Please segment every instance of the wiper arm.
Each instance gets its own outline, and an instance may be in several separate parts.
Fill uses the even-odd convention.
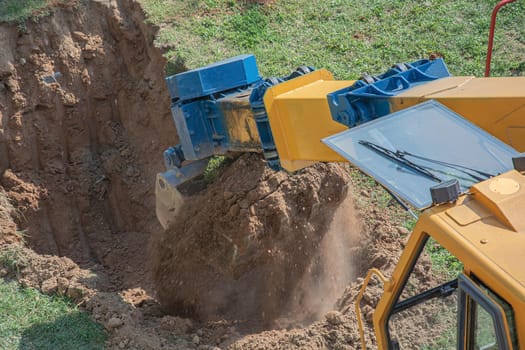
[[[437,182],[442,182],[442,180],[423,167],[406,159],[403,155],[396,151],[395,152],[383,147],[368,141],[360,140],[358,143],[389,159],[403,166],[412,170],[416,173]]]
[[[396,151],[396,154],[403,156],[409,156],[429,162],[433,163],[454,169],[455,169],[473,178],[478,181],[483,181],[487,179],[495,176],[495,175],[482,171],[456,164],[446,162],[432,159],[421,156],[416,155],[409,152],[403,151]],[[478,175],[472,174],[477,173]]]
[[[453,169],[463,173],[479,182],[495,176],[495,175],[486,172],[460,165],[437,160],[417,155],[406,151],[396,150],[393,151],[371,142],[360,139],[359,143],[387,158],[405,166],[411,169],[417,173],[434,181],[440,182],[443,181],[432,173],[425,167],[415,163],[407,159],[406,156],[410,156],[427,162],[436,164]]]

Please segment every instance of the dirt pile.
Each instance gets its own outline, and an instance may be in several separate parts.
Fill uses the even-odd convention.
[[[270,170],[259,155],[244,155],[232,163],[217,180],[202,192],[187,198],[171,228],[160,234],[152,250],[155,256],[154,276],[160,301],[171,312],[204,320],[212,320],[218,317],[233,320],[248,321],[253,324],[263,322],[266,326],[277,318],[290,313],[297,318],[297,310],[301,310],[300,321],[312,320],[317,310],[312,309],[313,295],[308,294],[313,283],[320,281],[320,276],[341,280],[339,294],[350,278],[350,273],[341,273],[342,266],[335,270],[335,265],[325,266],[327,262],[321,248],[330,253],[330,248],[337,248],[338,239],[357,230],[355,226],[340,230],[329,239],[323,240],[329,229],[335,211],[347,196],[348,170],[338,164],[319,164],[294,175]],[[348,207],[347,217],[354,215],[353,208]],[[350,250],[348,245],[339,249]],[[333,284],[327,279],[326,286]]]
[[[0,181],[7,196],[20,213],[17,222],[19,229],[24,231],[31,247],[40,253],[67,256],[83,266],[98,263],[111,270],[112,282],[120,287],[134,287],[146,277],[135,272],[144,271],[145,261],[139,253],[146,244],[151,233],[160,229],[154,217],[153,175],[162,168],[162,150],[178,141],[170,116],[168,93],[163,80],[164,59],[153,44],[155,30],[144,23],[144,14],[137,3],[132,1],[116,1],[109,8],[106,0],[84,2],[71,2],[53,9],[53,13],[36,23],[28,22],[24,30],[5,24],[0,24],[0,91]]]
[[[407,218],[406,214],[393,200],[385,202],[384,193],[365,190],[356,190],[364,187],[362,177],[358,176],[352,176],[349,182],[350,196],[357,199],[355,204],[358,212],[357,217],[361,230],[359,237],[352,239],[352,248],[346,252],[350,258],[353,278],[348,282],[344,291],[338,295],[338,301],[332,306],[334,310],[327,312],[321,320],[305,327],[294,327],[288,330],[274,330],[244,336],[227,345],[229,350],[309,349],[344,349],[348,350],[361,349],[359,331],[355,309],[355,301],[363,282],[363,278],[368,270],[373,267],[377,268],[389,276],[396,264],[400,254],[408,237],[409,231],[399,224]],[[362,313],[365,324],[365,337],[367,341],[367,348],[374,349],[376,346],[372,323],[373,310],[383,292],[382,285],[379,281],[372,279],[364,294],[361,305]],[[345,203],[339,209],[334,220],[336,227],[345,222],[337,220],[337,216],[348,211]],[[414,329],[414,324],[406,327]],[[355,168],[351,172],[358,172]]]
[[[15,239],[16,235],[17,227],[16,223],[14,222],[14,218],[17,214],[15,209],[9,200],[3,188],[0,185],[0,242],[4,242],[11,243],[11,241]]]

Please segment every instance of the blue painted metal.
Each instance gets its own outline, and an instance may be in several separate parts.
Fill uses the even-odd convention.
[[[263,83],[254,88],[250,96],[250,103],[255,120],[265,159],[272,170],[280,170],[280,165],[279,156],[277,151],[263,99],[265,93],[268,88],[283,81],[282,79],[268,79]]]
[[[166,183],[172,187],[176,187],[181,184],[203,173],[207,166],[210,158],[205,158],[200,160],[189,163],[179,168],[178,167],[174,167],[170,169],[165,172],[159,174]]]
[[[254,55],[242,55],[217,62],[213,64],[171,76],[166,79],[172,100],[176,101],[180,100],[184,101],[208,96],[236,88],[247,86],[260,80],[260,78]]]
[[[181,167],[183,162],[185,159],[182,149],[181,145],[179,143],[179,145],[172,147],[170,147],[164,151],[164,163],[167,170],[171,169],[176,167],[179,168]]]
[[[221,118],[221,112],[217,105],[217,100],[213,99],[200,99],[185,103],[177,103],[172,106],[172,113],[181,143],[182,151],[186,160],[198,160],[216,154],[221,154],[225,152],[227,140],[227,134]]]
[[[221,98],[251,89],[251,85],[256,84],[262,81],[253,55],[242,55],[215,63],[208,66],[171,76],[166,79],[172,99],[171,109],[181,144],[177,146],[180,151],[177,155],[183,160],[174,162],[179,164],[185,160],[197,160],[209,157],[215,154],[224,154],[228,149],[229,142],[228,134],[221,110],[219,106]]]
[[[170,172],[166,177],[180,183],[198,168],[190,162],[192,169],[185,171],[186,161],[197,161],[218,154],[224,154],[230,150],[245,151],[250,148],[262,149],[269,166],[276,170],[280,168],[279,160],[263,101],[264,94],[269,87],[312,71],[312,67],[302,66],[285,78],[271,78],[264,81],[260,78],[254,55],[242,55],[204,67],[172,76],[166,79],[172,99],[172,114],[180,140],[180,145],[168,148],[164,153],[165,165]],[[245,101],[248,108],[253,113],[260,140],[260,146],[246,144],[240,145],[230,133],[227,126],[226,113],[232,112],[232,101],[241,101]],[[237,112],[244,108],[242,104],[237,104]]]
[[[353,127],[357,125],[391,113],[389,98],[416,86],[423,84],[427,82],[450,76],[448,69],[442,59],[434,60],[421,60],[410,63],[396,65],[386,72],[377,76],[368,76],[364,79],[358,81],[351,86],[332,93],[327,96],[329,106],[331,111],[332,119],[349,127]]]

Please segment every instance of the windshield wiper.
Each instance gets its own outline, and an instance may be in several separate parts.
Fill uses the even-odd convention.
[[[437,182],[442,182],[443,180],[436,176],[423,166],[415,163],[407,159],[406,156],[408,156],[422,160],[427,162],[436,164],[453,169],[463,173],[479,182],[487,179],[496,175],[460,165],[437,160],[417,155],[406,151],[398,150],[393,151],[371,142],[360,139],[359,144],[360,144],[387,158],[396,162],[410,169],[419,174]]]
[[[404,156],[397,151],[393,151],[368,141],[360,140],[358,143],[389,159],[392,160],[401,165],[412,170],[418,174],[425,177],[437,182],[442,182],[442,180],[438,177],[433,174],[425,168],[404,158]]]
[[[473,178],[478,181],[483,181],[487,179],[495,176],[495,175],[482,171],[456,164],[446,162],[432,159],[425,157],[416,155],[406,151],[396,151],[396,154],[403,156],[409,156],[429,162],[433,163],[454,169],[455,169]],[[472,172],[479,174],[480,176],[473,174]]]

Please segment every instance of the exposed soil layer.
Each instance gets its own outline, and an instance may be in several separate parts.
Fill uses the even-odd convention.
[[[294,293],[303,281],[305,289],[309,284],[303,277],[307,271],[310,275],[343,276],[330,265],[322,272],[320,262],[324,256],[314,263],[336,210],[347,196],[348,170],[340,165],[330,164],[317,164],[296,175],[271,171],[259,155],[245,155],[234,161],[214,183],[202,192],[187,199],[170,229],[159,235],[153,250],[155,259],[154,276],[160,301],[170,312],[203,320],[212,320],[218,317],[233,320],[243,320],[255,324],[261,321],[267,325],[287,312],[298,315],[287,308],[294,302],[305,318],[311,318],[304,295]],[[345,231],[338,231],[338,237],[358,231],[357,227],[350,227]],[[347,216],[354,216],[354,210],[350,207]],[[340,285],[339,294],[348,281]],[[337,246],[335,241],[330,247]]]
[[[8,197],[19,212],[17,226],[26,233],[29,245],[39,253],[66,256],[83,266],[99,264],[111,272],[112,284],[121,288],[144,286],[146,257],[143,251],[151,233],[161,229],[154,218],[154,176],[162,167],[162,150],[178,141],[170,116],[169,99],[163,78],[164,59],[153,44],[155,30],[144,23],[144,15],[138,4],[132,1],[117,1],[109,8],[104,0],[64,4],[53,9],[53,13],[35,23],[29,21],[24,30],[5,24],[0,25],[0,91],[0,165],[1,183]]]

